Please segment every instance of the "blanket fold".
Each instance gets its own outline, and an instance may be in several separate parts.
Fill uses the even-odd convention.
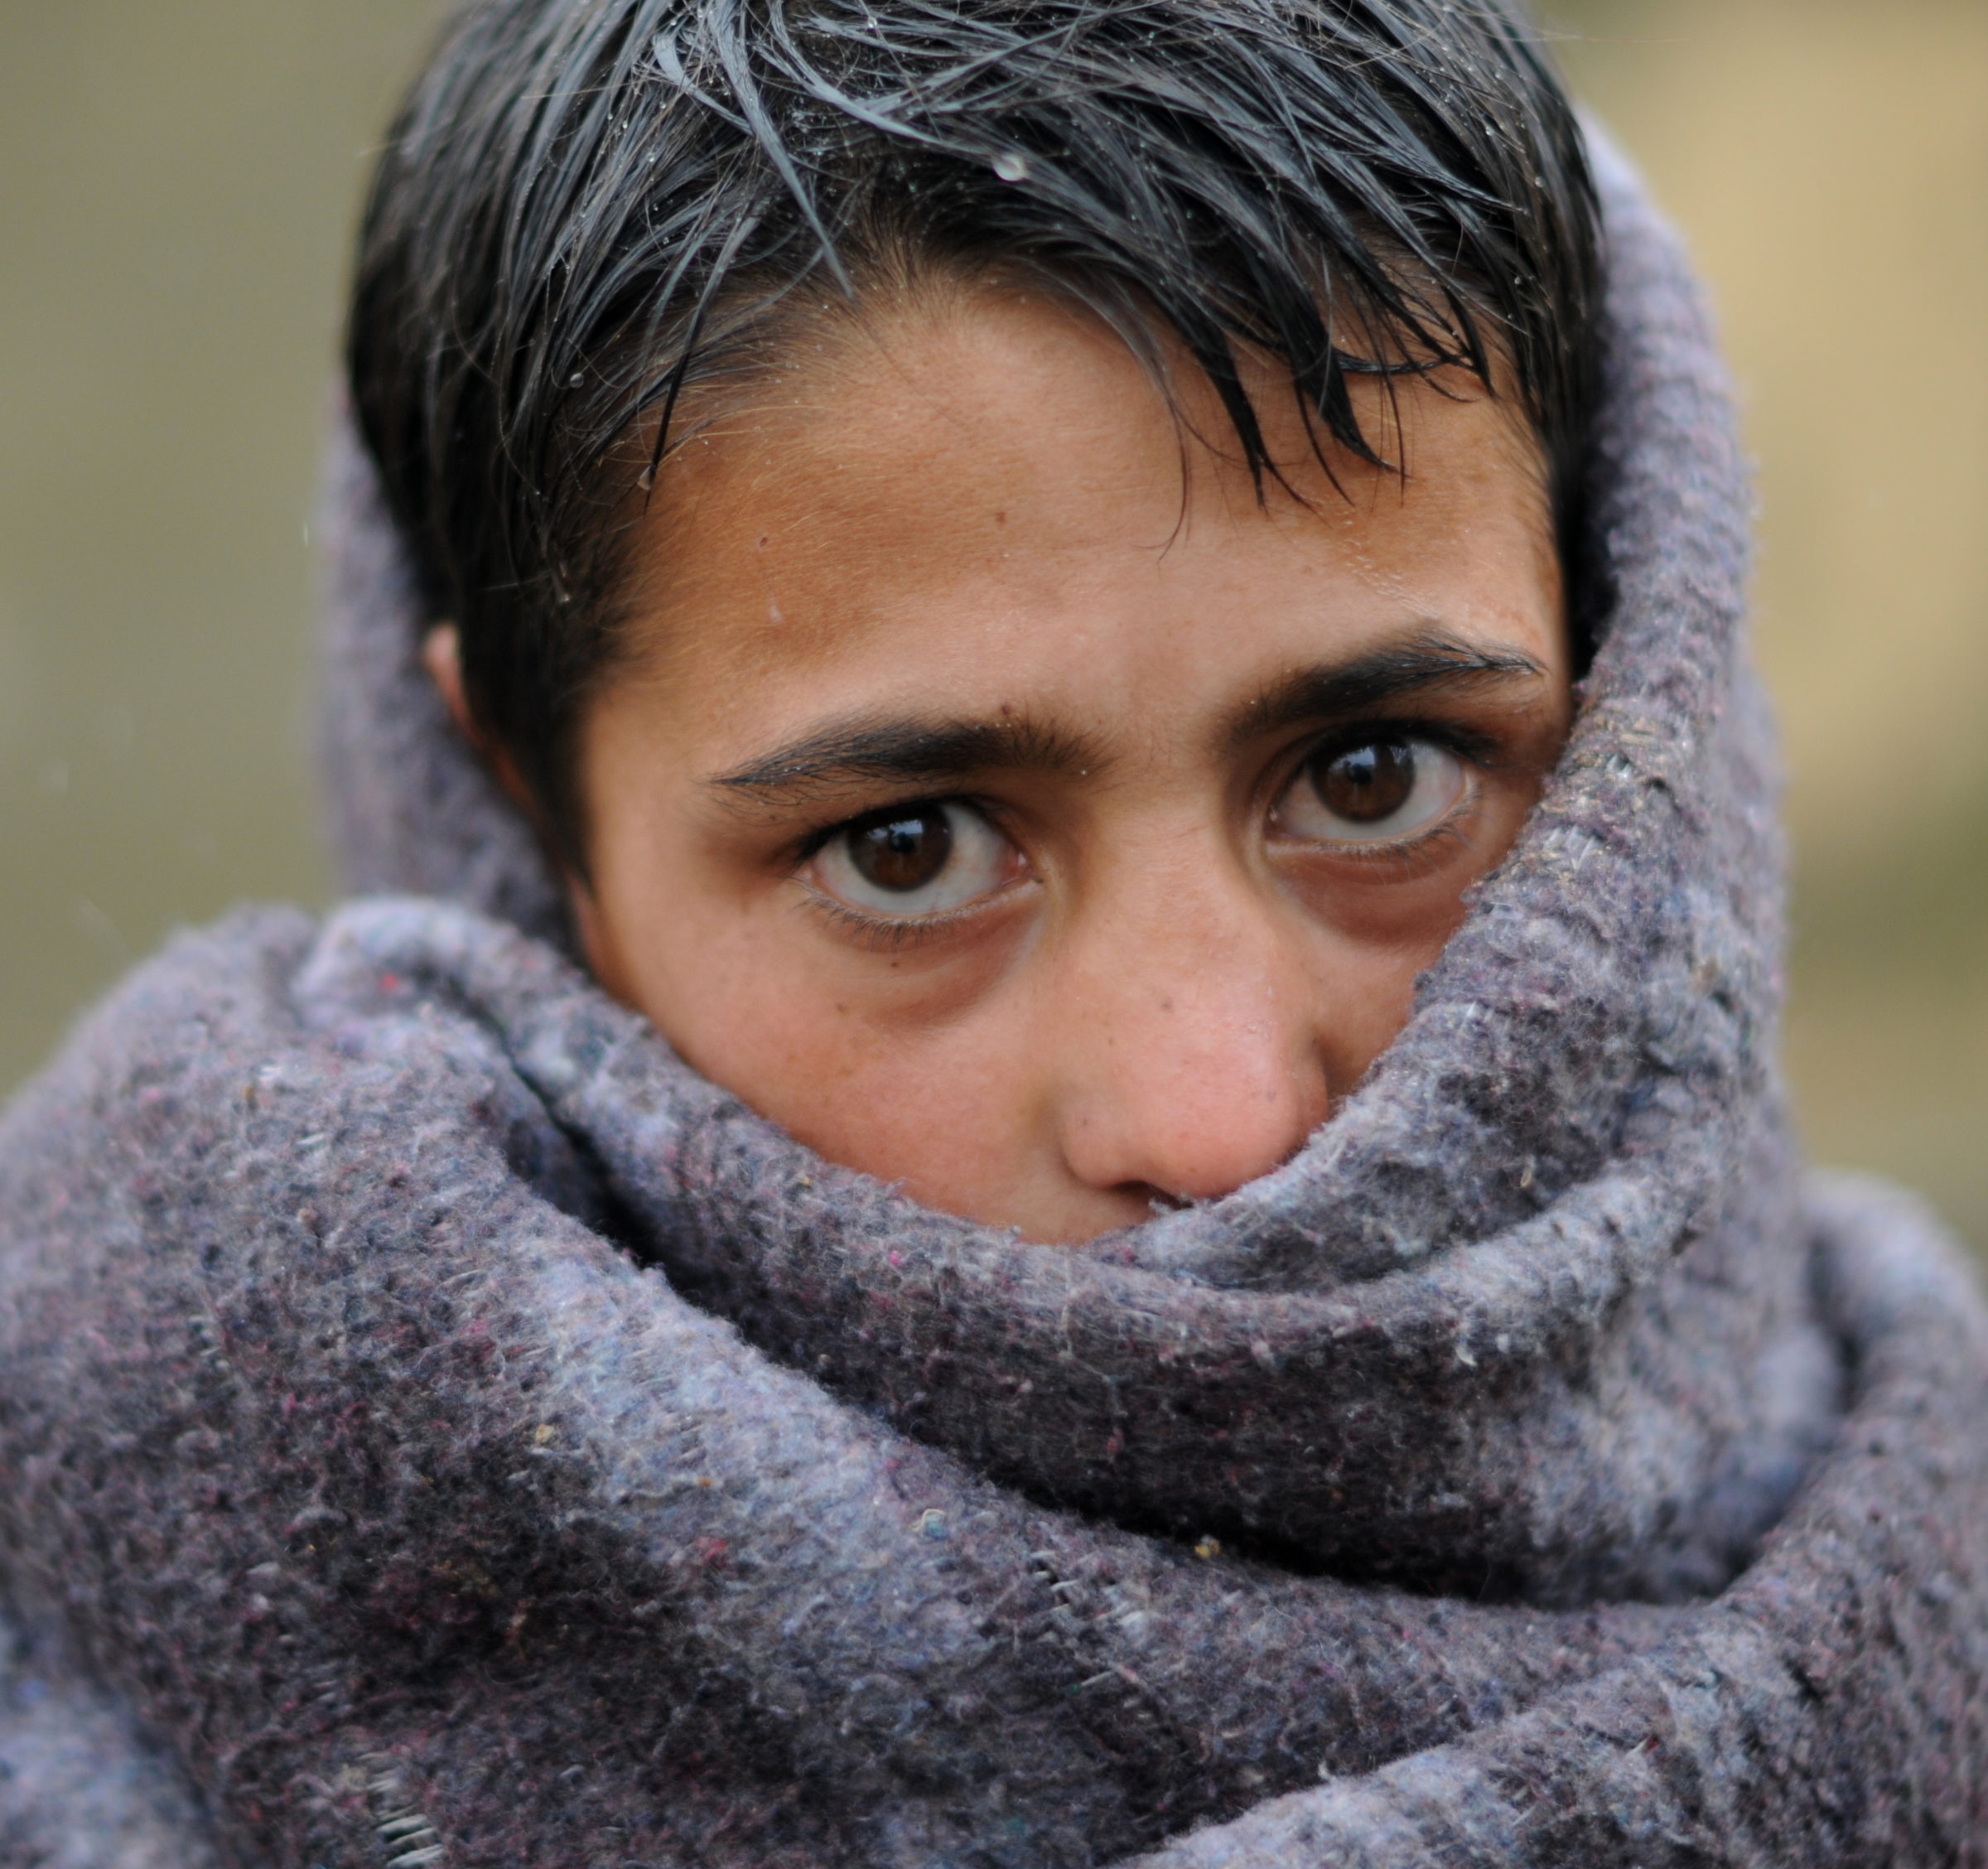
[[[103,1007],[0,1126],[0,1856],[31,1865],[631,1865],[763,1869],[1529,1864],[1933,1865],[1983,1860],[1988,1777],[1988,1319],[1961,1255],[1913,1202],[1868,1182],[1801,1176],[1774,1070],[1782,925],[1771,734],[1741,646],[1748,493],[1706,322],[1675,243],[1604,147],[1610,289],[1607,388],[1589,506],[1611,602],[1569,749],[1513,856],[1486,883],[1371,1079],[1291,1164],[1230,1196],[1067,1249],[943,1217],[809,1154],[692,1071],[574,965],[557,895],[523,827],[451,732],[419,671],[408,585],[359,457],[343,459],[331,658],[334,794],[360,897],[323,919],[253,910],[175,942]]]

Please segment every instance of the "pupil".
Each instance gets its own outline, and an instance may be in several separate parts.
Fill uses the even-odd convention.
[[[906,894],[928,886],[939,876],[950,857],[953,835],[945,811],[934,809],[891,814],[854,827],[848,834],[852,857],[858,872],[877,888]]]
[[[1329,762],[1314,768],[1313,784],[1323,804],[1337,816],[1356,823],[1380,823],[1398,812],[1407,802],[1414,789],[1416,775],[1414,755],[1408,746],[1396,741],[1368,745],[1338,754]]]

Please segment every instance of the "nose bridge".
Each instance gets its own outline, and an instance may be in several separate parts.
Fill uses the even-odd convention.
[[[1058,1010],[1059,1141],[1066,1163],[1078,1178],[1096,1187],[1146,1184],[1173,1195],[1205,1200],[1226,1193],[1288,1159],[1329,1110],[1329,1091],[1319,1039],[1316,992],[1289,924],[1254,879],[1222,852],[1184,839],[1166,860],[1123,864],[1083,925],[1069,931],[1078,951],[1066,954],[1069,1001]]]

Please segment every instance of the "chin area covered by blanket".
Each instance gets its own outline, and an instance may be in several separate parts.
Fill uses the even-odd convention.
[[[1783,890],[1768,723],[1741,643],[1749,496],[1724,377],[1686,268],[1630,175],[1601,150],[1608,287],[1604,378],[1585,520],[1610,601],[1565,755],[1510,857],[1484,884],[1369,1079],[1289,1163],[1232,1194],[1069,1248],[948,1217],[815,1157],[694,1073],[577,967],[537,844],[456,736],[421,670],[409,577],[360,452],[340,455],[330,661],[335,799],[357,896],[327,916],[251,910],[174,940],[99,1009],[0,1123],[0,1862],[56,1869],[443,1864],[491,1869],[1036,1869],[1510,1865],[1937,1866],[1988,1859],[1988,1321],[1960,1251],[1908,1197],[1799,1166],[1776,1077]]]

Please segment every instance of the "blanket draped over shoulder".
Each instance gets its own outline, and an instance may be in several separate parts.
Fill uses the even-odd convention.
[[[784,1869],[1283,1869],[1415,1865],[1929,1865],[1988,1861],[1988,1325],[1961,1255],[1905,1196],[1800,1172],[1776,1079],[1782,877],[1769,727],[1740,642],[1749,499],[1723,380],[1689,273],[1631,177],[1603,152],[1611,284],[1606,391],[1588,506],[1609,602],[1569,747],[1514,853],[1484,886],[1370,1079],[1289,1165],[1232,1195],[1072,1250],[943,1217],[809,1154],[696,1075],[575,967],[541,859],[422,683],[401,561],[356,454],[340,470],[331,651],[333,789],[359,897],[325,919],[253,911],[176,941],[102,1007],[0,1124],[0,1851],[7,1865]]]

